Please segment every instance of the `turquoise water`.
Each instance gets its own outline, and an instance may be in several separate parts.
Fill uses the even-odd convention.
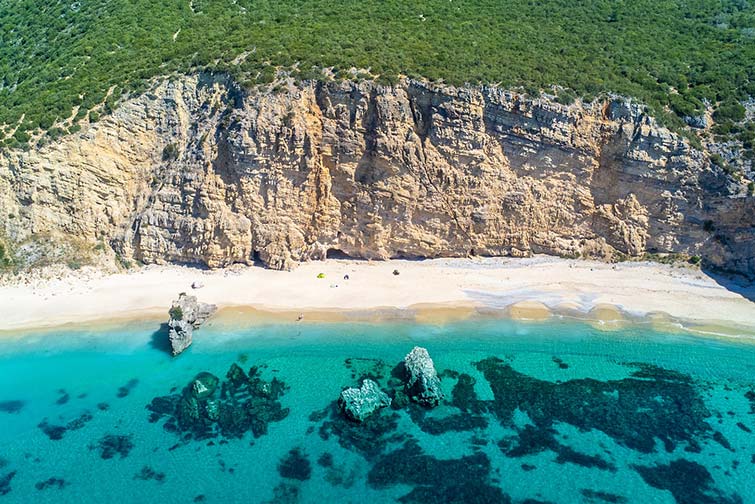
[[[532,502],[747,503],[755,501],[755,346],[654,332],[642,326],[605,333],[578,322],[529,323],[498,320],[431,326],[411,324],[288,324],[232,328],[210,323],[196,334],[193,347],[175,360],[163,351],[157,327],[139,323],[105,331],[61,331],[27,335],[0,344],[0,502],[449,502]],[[234,362],[246,371],[258,365],[260,383],[283,382],[286,390],[263,400],[256,411],[265,426],[237,437],[212,425],[202,435],[178,425],[170,406],[160,415],[146,408],[155,398],[178,397],[198,373],[206,371],[226,382],[226,373]],[[343,421],[333,405],[343,387],[357,385],[363,376],[372,376],[392,395],[398,387],[392,369],[416,345],[427,347],[441,375],[446,402],[431,411],[412,405],[383,410],[360,426]]]

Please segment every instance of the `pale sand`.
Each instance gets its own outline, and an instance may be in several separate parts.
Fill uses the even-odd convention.
[[[196,294],[201,301],[239,309],[224,309],[224,316],[242,316],[248,321],[296,320],[301,313],[306,321],[376,320],[389,317],[440,323],[474,316],[495,314],[521,319],[542,320],[556,314],[579,317],[605,325],[651,315],[650,320],[659,327],[678,327],[680,322],[699,326],[703,335],[720,326],[737,328],[729,333],[755,337],[755,304],[740,294],[722,287],[714,279],[695,269],[647,263],[623,263],[615,265],[586,261],[542,257],[527,259],[487,258],[373,262],[341,260],[306,263],[289,273],[254,267],[237,267],[220,271],[206,271],[180,266],[151,266],[123,274],[103,275],[85,271],[54,280],[0,286],[0,329],[11,331],[120,319],[165,319],[172,300],[181,292]],[[205,286],[193,291],[192,282],[200,282]]]

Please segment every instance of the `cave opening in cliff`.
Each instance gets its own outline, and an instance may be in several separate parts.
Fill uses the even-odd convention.
[[[326,258],[329,259],[355,259],[340,249],[334,248],[329,248],[326,253]]]

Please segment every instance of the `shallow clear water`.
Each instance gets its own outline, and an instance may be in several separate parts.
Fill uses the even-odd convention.
[[[755,501],[755,391],[755,346],[654,332],[642,326],[604,333],[584,323],[558,321],[531,323],[496,320],[428,326],[405,323],[276,325],[237,327],[210,323],[195,334],[194,346],[175,360],[162,350],[155,326],[139,323],[105,331],[55,331],[2,342],[0,348],[0,502],[397,502],[594,502],[687,503]],[[153,415],[147,408],[154,398],[180,394],[200,371],[208,371],[223,380],[233,362],[245,369],[260,365],[260,378],[269,382],[274,376],[288,387],[281,397],[263,404],[289,410],[284,419],[268,421],[266,434],[246,432],[239,438],[211,430],[209,438],[177,432],[171,414]],[[441,376],[446,402],[430,411],[412,405],[381,411],[361,426],[344,421],[332,406],[343,387],[358,385],[362,376],[371,375],[392,395],[396,388],[390,372],[416,344],[428,349]]]

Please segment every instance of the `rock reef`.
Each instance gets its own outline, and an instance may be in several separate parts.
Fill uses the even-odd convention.
[[[376,411],[391,405],[391,399],[387,394],[381,391],[377,383],[369,379],[365,379],[360,388],[348,388],[342,391],[338,402],[339,406],[346,417],[357,422],[361,422]]]
[[[747,180],[738,180],[682,137],[659,125],[642,106],[617,96],[564,105],[546,96],[536,98],[491,86],[454,87],[405,79],[390,87],[371,82],[288,83],[272,92],[267,88],[242,89],[228,76],[200,74],[159,82],[143,95],[126,100],[110,115],[77,133],[38,150],[0,152],[0,214],[14,217],[0,221],[0,237],[17,256],[33,255],[34,243],[68,244],[72,250],[92,250],[98,243],[113,249],[122,260],[203,264],[213,268],[259,260],[270,268],[289,269],[301,261],[323,258],[330,252],[371,259],[481,255],[525,256],[534,253],[613,259],[650,253],[676,253],[701,256],[704,265],[755,277],[755,199],[747,193]]]
[[[169,329],[169,339],[173,356],[178,355],[192,344],[193,330],[199,328],[217,309],[216,305],[198,302],[196,297],[188,295],[185,293],[180,293],[178,299],[173,302],[169,312],[170,318],[168,323]]]
[[[412,351],[404,358],[404,366],[407,374],[406,389],[407,394],[411,400],[427,407],[433,407],[438,405],[443,398],[443,393],[441,389],[440,382],[432,360],[427,350],[421,347],[414,347]]]
[[[288,408],[284,408],[279,401],[287,389],[286,384],[276,378],[269,381],[264,380],[261,376],[262,369],[253,366],[247,373],[236,364],[232,364],[223,381],[210,372],[201,372],[184,388],[181,394],[155,397],[146,408],[151,412],[150,421],[155,422],[167,416],[164,430],[186,434],[182,438],[201,440],[221,435],[228,438],[240,438],[250,430],[255,438],[266,434],[268,423],[282,421],[289,413]]]

